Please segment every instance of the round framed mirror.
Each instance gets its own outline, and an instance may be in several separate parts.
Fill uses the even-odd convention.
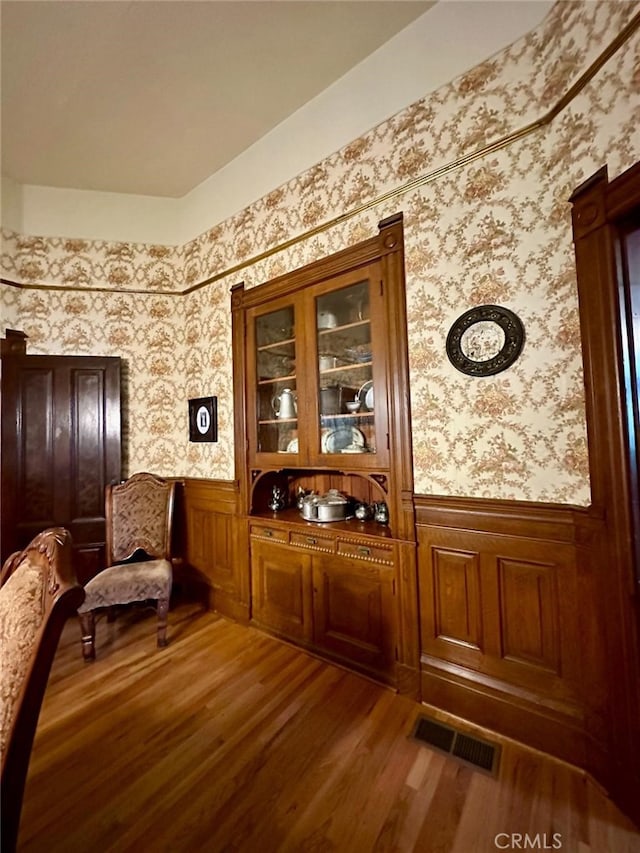
[[[524,327],[518,316],[508,309],[493,305],[484,305],[466,311],[454,322],[447,336],[446,349],[448,358],[457,369],[470,376],[490,376],[502,371],[512,365],[520,355],[524,342]]]

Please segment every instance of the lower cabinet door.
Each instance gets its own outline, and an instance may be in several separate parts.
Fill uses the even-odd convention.
[[[291,639],[308,643],[312,638],[311,555],[272,543],[253,540],[251,546],[252,618],[261,625]]]
[[[316,647],[383,678],[388,682],[395,679],[395,624],[393,600],[393,568],[368,565],[361,562],[318,556],[313,557],[313,601],[314,643]]]

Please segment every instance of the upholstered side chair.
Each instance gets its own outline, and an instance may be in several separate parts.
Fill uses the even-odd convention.
[[[175,484],[147,472],[135,474],[120,484],[107,486],[105,492],[106,535],[106,567],[85,585],[85,601],[78,610],[81,625],[83,658],[87,661],[95,659],[95,612],[107,608],[110,618],[116,606],[148,601],[157,603],[157,646],[167,646],[167,620],[172,584],[171,539]]]
[[[37,535],[23,551],[12,554],[4,564],[0,578],[0,642],[2,649],[2,666],[0,672],[1,831],[1,848],[4,853],[12,853],[16,848],[24,790],[34,737],[51,666],[65,622],[77,609],[84,597],[82,586],[77,583],[72,564],[72,536],[63,528],[50,528]]]

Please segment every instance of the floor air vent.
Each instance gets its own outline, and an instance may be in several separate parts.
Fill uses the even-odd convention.
[[[427,717],[422,716],[417,719],[412,735],[413,738],[422,742],[477,768],[493,775],[497,774],[500,752],[499,746],[487,742],[457,730]]]

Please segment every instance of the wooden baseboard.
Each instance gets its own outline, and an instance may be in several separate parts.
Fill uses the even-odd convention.
[[[586,734],[579,718],[554,714],[520,698],[516,699],[507,684],[503,691],[474,681],[469,672],[467,678],[430,667],[424,667],[421,673],[421,689],[422,701],[488,729],[498,732],[519,742],[553,755],[575,766],[586,767],[587,761]]]
[[[236,622],[247,625],[250,620],[250,609],[248,605],[240,602],[231,594],[219,588],[209,587],[209,605],[211,609]]]

